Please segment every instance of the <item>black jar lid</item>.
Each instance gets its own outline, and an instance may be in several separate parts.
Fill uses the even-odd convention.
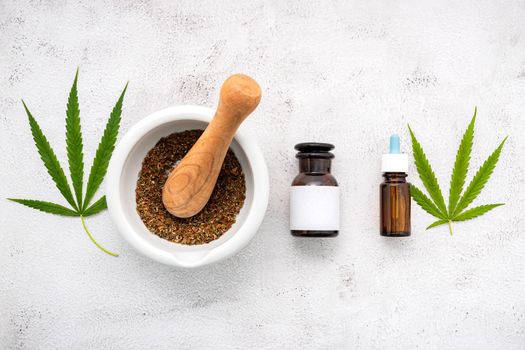
[[[328,151],[332,150],[336,147],[332,144],[327,143],[307,142],[296,144],[294,148],[298,151],[300,151],[296,154],[296,158],[321,158],[330,159],[334,158],[334,154]]]

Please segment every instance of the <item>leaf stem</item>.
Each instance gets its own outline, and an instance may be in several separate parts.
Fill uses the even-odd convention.
[[[453,234],[451,222],[449,219],[448,224],[449,230],[451,237]]]
[[[85,224],[84,217],[81,215],[80,214],[81,221],[84,229],[92,242],[100,249],[106,253],[112,256],[116,257],[120,256],[116,253],[114,253],[106,249],[99,244],[93,237]]]

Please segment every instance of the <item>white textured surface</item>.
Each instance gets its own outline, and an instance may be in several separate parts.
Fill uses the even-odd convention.
[[[0,197],[29,196],[52,200],[61,198],[44,171],[34,147],[20,101],[23,96],[64,161],[64,109],[76,65],[81,67],[79,89],[88,165],[110,109],[127,79],[130,83],[123,116],[122,133],[148,113],[175,104],[191,103],[214,106],[219,85],[230,73],[245,72],[257,78],[264,90],[263,102],[246,126],[258,139],[270,166],[272,187],[269,209],[259,234],[243,252],[228,261],[196,271],[182,271],[160,265],[138,255],[123,241],[105,213],[88,219],[88,224],[102,244],[122,254],[117,259],[104,255],[89,242],[78,220],[45,215],[0,199],[0,348],[149,348],[152,343],[160,348],[319,349],[523,349],[525,345],[525,177],[525,3],[521,1],[274,1],[270,2],[122,1],[4,1],[0,1]],[[400,132],[407,148],[406,122],[412,125],[423,144],[446,191],[456,146],[476,104],[479,110],[472,164],[476,168],[506,134],[511,135],[492,180],[476,203],[504,202],[508,205],[474,221],[456,224],[453,238],[444,227],[424,232],[431,219],[416,206],[413,212],[413,236],[407,239],[382,239],[378,234],[378,192],[380,155],[387,149],[389,133]],[[341,235],[335,239],[296,239],[287,234],[288,187],[297,169],[292,145],[312,139],[336,144],[334,171],[343,191]]]

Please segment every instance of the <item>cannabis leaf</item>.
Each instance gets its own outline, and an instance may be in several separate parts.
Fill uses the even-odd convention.
[[[426,195],[417,187],[411,184],[411,196],[419,206],[438,220],[428,226],[428,229],[448,223],[450,233],[452,236],[452,222],[469,220],[482,215],[495,208],[504,204],[503,203],[483,205],[468,209],[467,208],[480,193],[489,179],[498,161],[503,147],[507,139],[506,137],[478,170],[464,192],[463,189],[468,171],[474,136],[474,128],[477,112],[477,107],[458,148],[450,182],[448,208],[447,208],[437,179],[425,154],[412,129],[408,126],[411,138],[415,164],[420,178],[430,197]]]
[[[31,208],[56,215],[80,217],[82,225],[89,238],[99,249],[115,257],[119,255],[102,247],[94,238],[86,226],[84,218],[99,213],[107,208],[106,199],[104,195],[92,204],[91,202],[105,176],[109,162],[114,149],[120,125],[123,100],[128,85],[125,86],[117,102],[112,111],[97,149],[86,188],[85,196],[83,196],[84,163],[83,156],[83,146],[77,88],[78,76],[78,68],[69,94],[66,113],[66,146],[69,169],[73,190],[72,192],[64,172],[52,148],[36,120],[32,115],[24,101],[22,102],[27,114],[32,135],[39,154],[48,172],[59,191],[72,208],[55,203],[38,200],[8,198],[13,201]]]

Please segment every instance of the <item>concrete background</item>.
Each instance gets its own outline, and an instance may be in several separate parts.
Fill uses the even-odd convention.
[[[217,1],[0,1],[0,197],[31,197],[63,202],[39,161],[19,98],[25,98],[65,166],[64,123],[66,100],[76,66],[80,66],[79,89],[87,166],[89,166],[109,112],[126,80],[131,81],[123,113],[122,133],[149,113],[176,104],[216,105],[219,84],[231,73],[244,72],[257,78],[265,93],[258,111],[246,122],[248,130],[258,139],[271,171],[271,195],[267,215],[256,238],[239,255],[219,264],[193,271],[181,271],[152,262],[132,250],[120,236],[105,212],[86,221],[101,244],[122,254],[118,259],[107,256],[91,245],[78,219],[47,215],[0,199],[0,347],[10,349],[87,348],[256,349],[525,349],[525,205],[525,1],[239,1],[224,3]],[[454,225],[455,233],[451,238],[446,227],[425,231],[432,218],[414,205],[412,238],[387,240],[378,235],[378,207],[379,161],[391,132],[401,133],[408,152],[407,123],[412,124],[446,192],[458,142],[476,105],[479,109],[470,175],[506,135],[510,137],[492,179],[475,203],[506,202],[506,206],[475,220]],[[337,239],[296,239],[288,235],[288,187],[297,170],[293,144],[313,140],[335,143],[334,172],[342,187],[342,232]],[[412,165],[410,180],[420,185]]]

